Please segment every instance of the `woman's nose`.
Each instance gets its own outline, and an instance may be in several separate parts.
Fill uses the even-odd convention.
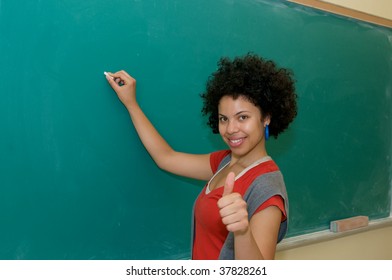
[[[236,121],[231,120],[229,121],[228,122],[227,129],[227,133],[232,134],[238,131],[238,125]]]

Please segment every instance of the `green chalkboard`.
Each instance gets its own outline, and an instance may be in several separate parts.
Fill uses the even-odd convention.
[[[195,153],[203,153],[225,148],[218,135],[212,135],[201,113],[201,100],[199,95],[204,89],[208,75],[216,69],[216,63],[221,56],[235,56],[253,52],[274,60],[281,66],[291,68],[295,73],[299,98],[299,114],[290,129],[277,140],[271,140],[267,145],[269,152],[283,170],[290,199],[289,236],[327,229],[330,220],[364,214],[373,219],[389,216],[391,205],[391,139],[392,51],[391,42],[392,30],[280,1],[220,0],[213,1],[45,0],[18,1],[1,0],[0,9],[0,259],[185,259],[190,257],[190,229],[192,204],[204,183],[174,176],[158,169],[140,143],[125,109],[105,80],[103,72],[125,69],[138,80],[138,98],[147,115],[175,149]]]

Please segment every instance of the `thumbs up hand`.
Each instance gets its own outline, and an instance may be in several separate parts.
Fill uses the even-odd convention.
[[[249,227],[248,215],[247,208],[247,204],[239,193],[233,192],[234,185],[235,181],[235,175],[232,171],[226,176],[226,181],[224,186],[222,198],[218,199],[218,206],[220,210],[219,212],[222,219],[223,224],[225,224],[228,231],[241,233],[247,231]]]

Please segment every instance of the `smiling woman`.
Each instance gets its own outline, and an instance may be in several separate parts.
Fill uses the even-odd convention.
[[[288,199],[283,177],[278,167],[268,154],[265,146],[266,134],[276,137],[287,128],[297,114],[296,95],[291,72],[285,69],[278,68],[274,62],[265,60],[257,55],[249,54],[243,57],[237,57],[232,61],[226,57],[220,60],[218,69],[209,79],[206,92],[201,95],[204,101],[203,113],[209,116],[209,123],[214,133],[219,133],[229,149],[208,154],[190,154],[174,151],[158,132],[140,108],[136,99],[136,80],[124,71],[106,74],[107,80],[127,109],[139,136],[147,150],[160,168],[178,175],[208,181],[196,201],[194,209],[193,259],[273,259],[277,244],[287,233]]]

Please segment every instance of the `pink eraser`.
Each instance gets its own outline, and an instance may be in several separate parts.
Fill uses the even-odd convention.
[[[369,220],[370,219],[366,216],[355,216],[357,217],[352,217],[350,218],[333,221],[330,224],[330,230],[333,232],[342,232],[359,228],[368,226]]]

